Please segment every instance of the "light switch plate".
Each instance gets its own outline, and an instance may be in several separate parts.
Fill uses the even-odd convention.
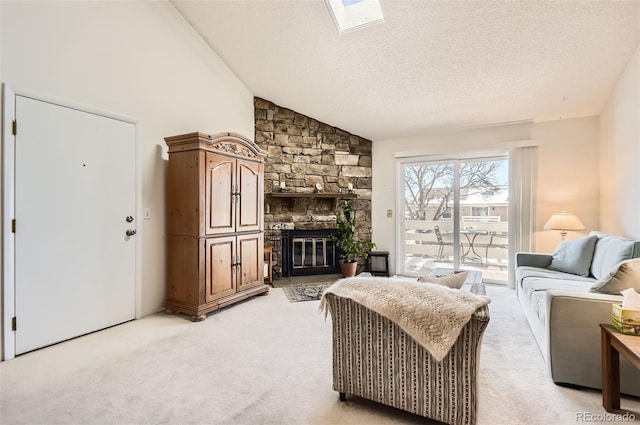
[[[142,217],[146,220],[150,220],[151,216],[151,212],[150,208],[144,208],[144,217]]]

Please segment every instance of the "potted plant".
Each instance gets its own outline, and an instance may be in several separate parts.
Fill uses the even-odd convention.
[[[344,277],[353,277],[356,273],[359,258],[367,258],[371,249],[375,248],[375,244],[368,241],[359,240],[356,235],[356,225],[355,214],[353,206],[347,199],[341,203],[342,212],[342,216],[338,215],[336,219],[338,230],[337,236],[334,237],[337,246],[342,252],[342,259],[340,263],[341,270]]]

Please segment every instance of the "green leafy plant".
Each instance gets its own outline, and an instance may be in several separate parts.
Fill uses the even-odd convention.
[[[356,233],[356,224],[354,208],[351,202],[346,200],[341,203],[342,216],[337,216],[336,220],[338,228],[338,234],[334,238],[336,245],[345,254],[344,262],[356,262],[359,257],[367,258],[371,250],[376,247],[375,243],[368,241],[358,240]]]

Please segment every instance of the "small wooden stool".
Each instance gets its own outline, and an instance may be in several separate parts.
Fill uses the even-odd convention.
[[[377,276],[384,276],[389,277],[389,268],[388,263],[389,251],[370,251],[368,258],[368,270],[372,275]]]
[[[267,269],[264,277],[266,282],[264,283],[273,284],[272,264],[273,258],[273,246],[264,246],[264,267]]]

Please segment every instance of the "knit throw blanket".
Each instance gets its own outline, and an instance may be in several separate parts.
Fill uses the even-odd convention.
[[[340,279],[324,291],[319,308],[327,315],[329,308],[325,298],[329,294],[350,299],[383,316],[395,323],[420,344],[439,362],[445,357],[455,343],[462,329],[469,321],[473,313],[479,308],[488,304],[491,300],[437,284],[414,282],[390,278],[362,277]]]

